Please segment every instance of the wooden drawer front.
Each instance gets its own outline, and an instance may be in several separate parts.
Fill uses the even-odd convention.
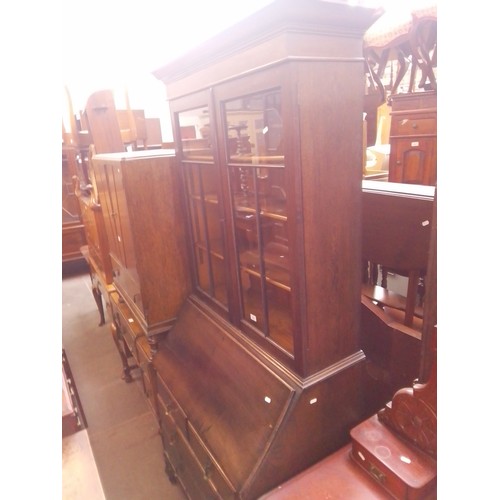
[[[79,225],[77,226],[67,227],[63,227],[62,234],[62,250],[63,260],[70,260],[76,258],[82,258],[82,255],[80,251],[80,247],[86,244],[86,242],[83,225]]]
[[[143,336],[137,339],[136,344],[138,360],[138,365],[140,366],[142,375],[144,392],[152,408],[155,415],[158,416],[158,413],[156,399],[156,378],[152,365],[151,347],[145,336]]]
[[[167,452],[172,445],[176,438],[175,437],[178,431],[177,426],[175,422],[169,414],[169,411],[163,400],[159,399],[158,404],[161,435],[163,443],[164,448]],[[172,452],[169,452],[169,456]]]
[[[188,421],[188,429],[189,443],[202,469],[204,479],[208,482],[213,490],[222,498],[235,498],[236,490],[232,485],[208,450],[206,446]]]
[[[418,118],[402,117],[393,116],[391,124],[391,136],[402,136],[425,135],[429,134],[434,135],[437,133],[436,117],[420,117]]]
[[[137,345],[138,339],[145,337],[145,334],[130,310],[124,302],[119,302],[117,306],[120,329],[123,338],[133,355],[137,363],[140,364],[139,356],[137,350]]]
[[[163,401],[159,400],[159,406],[161,433],[165,456],[173,471],[176,477],[180,482],[188,498],[195,500],[200,499],[214,499],[218,498],[211,485],[204,477],[201,465],[194,455],[185,436],[180,431],[170,414]]]
[[[188,498],[192,500],[213,500],[220,499],[219,495],[214,490],[211,483],[207,479],[202,469],[203,465],[198,461],[185,438],[182,434],[177,433],[170,448],[175,448],[175,459],[178,463],[174,463],[174,469],[181,484]]]
[[[164,406],[159,406],[160,416],[167,416],[171,421],[186,438],[188,437],[187,424],[187,418],[186,416],[167,388],[164,382],[160,376],[157,376],[157,383],[158,403]]]

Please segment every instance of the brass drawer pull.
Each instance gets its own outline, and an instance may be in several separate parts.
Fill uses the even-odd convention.
[[[369,466],[369,471],[370,473],[375,479],[377,481],[380,483],[385,483],[386,477],[384,473],[374,465],[370,463]]]

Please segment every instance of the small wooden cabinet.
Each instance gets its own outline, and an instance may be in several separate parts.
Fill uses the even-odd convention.
[[[361,36],[379,15],[375,10],[315,0],[278,0],[176,61],[154,72],[166,85],[173,126],[177,160],[182,171],[189,227],[190,259],[195,288],[183,306],[176,323],[161,342],[153,361],[158,377],[158,404],[166,464],[170,476],[180,481],[189,498],[255,498],[348,442],[350,429],[363,418],[363,382],[365,358],[359,344],[359,317],[361,282],[361,182],[364,67]]]
[[[394,94],[390,99],[392,105],[390,137],[391,152],[389,163],[389,181],[392,182],[431,185],[436,185],[437,177],[437,95],[435,91],[429,91],[406,94]]]
[[[148,339],[154,347],[158,337],[169,329],[175,321],[180,307],[187,295],[190,287],[183,206],[180,194],[181,187],[179,173],[172,150],[153,150],[149,151],[114,153],[93,155],[92,162],[108,240],[113,282],[114,286]]]
[[[85,230],[80,210],[79,202],[75,192],[74,176],[77,176],[78,168],[77,164],[78,160],[78,151],[75,147],[62,145],[62,262],[65,263],[76,261],[84,261],[80,248],[86,244]]]

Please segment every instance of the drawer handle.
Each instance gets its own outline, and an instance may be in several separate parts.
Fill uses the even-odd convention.
[[[412,127],[413,129],[417,129],[418,127],[417,123],[413,122],[415,123],[412,123]]]
[[[209,463],[205,465],[204,470],[204,479],[207,480],[209,479],[212,472],[212,463]]]
[[[380,483],[385,483],[386,478],[385,474],[381,471],[377,467],[370,463],[369,466],[369,471],[370,473],[375,479],[377,481]]]
[[[168,404],[166,408],[165,415],[169,415],[178,409],[175,405],[171,404]]]

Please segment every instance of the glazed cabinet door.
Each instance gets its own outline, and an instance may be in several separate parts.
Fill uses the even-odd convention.
[[[180,155],[190,222],[195,281],[198,292],[221,310],[233,323],[266,348],[282,354],[287,360],[294,359],[294,324],[292,312],[292,282],[290,265],[287,170],[284,153],[282,117],[282,91],[273,72],[272,83],[265,77],[256,78],[255,93],[241,95],[241,85],[229,85],[229,91],[208,93],[176,101],[172,104],[174,121],[181,150]],[[225,100],[218,100],[220,94]]]
[[[237,277],[241,302],[241,321],[247,330],[255,330],[261,335],[292,355],[293,347],[291,304],[291,288],[286,177],[286,168],[283,150],[281,107],[282,96],[280,89],[271,89],[225,101],[221,105],[223,127],[225,131],[225,164],[229,186],[237,265]]]
[[[195,285],[200,294],[224,311],[228,310],[228,296],[226,282],[226,253],[224,239],[224,224],[220,183],[220,172],[215,160],[215,146],[211,114],[207,99],[202,98],[201,102],[189,108],[175,113],[176,131],[181,150],[180,155],[190,222],[192,256],[193,260]]]

